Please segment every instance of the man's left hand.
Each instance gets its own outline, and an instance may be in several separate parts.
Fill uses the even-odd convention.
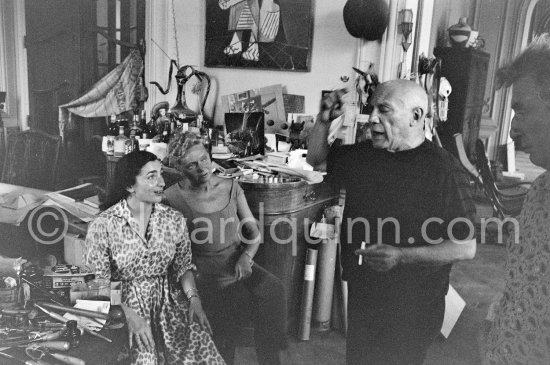
[[[363,249],[359,249],[355,251],[355,255],[362,255],[365,263],[375,271],[384,272],[389,271],[400,263],[403,256],[403,252],[400,248],[384,244],[375,244]]]

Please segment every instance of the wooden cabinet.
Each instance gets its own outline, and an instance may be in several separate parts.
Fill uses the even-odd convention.
[[[469,156],[473,154],[475,149],[475,142],[479,135],[480,124],[482,116],[489,61],[490,55],[485,52],[471,48],[449,47],[439,47],[434,49],[434,55],[441,59],[441,76],[446,77],[452,86],[452,92],[449,98],[448,120],[438,125],[438,132],[443,146],[457,156],[453,135],[457,133],[462,133],[466,152]]]

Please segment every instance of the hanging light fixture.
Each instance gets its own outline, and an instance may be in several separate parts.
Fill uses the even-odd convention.
[[[398,30],[402,35],[402,40],[401,44],[403,49],[403,57],[399,67],[399,72],[398,77],[402,79],[410,79],[410,72],[407,66],[407,52],[411,44],[410,37],[413,27],[413,11],[410,9],[403,9],[398,12]]]
[[[399,30],[402,34],[403,39],[401,44],[404,52],[407,52],[412,42],[411,42],[409,37],[412,32],[413,28],[413,11],[410,9],[401,9],[398,14],[398,26]]]

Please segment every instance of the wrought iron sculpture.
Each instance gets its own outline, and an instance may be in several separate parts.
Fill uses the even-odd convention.
[[[185,95],[185,85],[191,78],[195,77],[200,81],[192,91],[202,97],[202,102],[200,106],[200,114],[202,114],[206,100],[209,94],[211,82],[210,77],[205,73],[197,70],[192,66],[188,65],[180,67],[175,60],[171,60],[170,65],[168,79],[168,84],[165,90],[160,84],[154,81],[149,83],[156,86],[163,95],[166,95],[170,90],[173,71],[174,66],[178,69],[175,78],[178,86],[176,100],[175,104],[169,109],[173,117],[181,121],[186,123],[194,121],[197,119],[197,113],[189,108],[187,105]],[[206,81],[206,87],[203,91],[203,85]]]

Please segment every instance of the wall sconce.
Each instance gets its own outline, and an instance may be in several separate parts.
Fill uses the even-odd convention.
[[[404,52],[407,52],[412,42],[409,39],[410,34],[412,33],[413,25],[413,11],[410,9],[401,9],[398,14],[398,30],[402,33],[403,39],[401,44],[403,48]]]

